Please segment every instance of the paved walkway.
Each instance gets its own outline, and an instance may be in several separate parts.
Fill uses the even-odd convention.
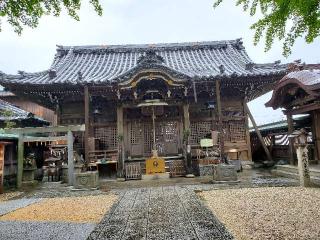
[[[119,200],[89,236],[88,240],[106,239],[167,239],[233,239],[233,237],[211,212],[206,208],[192,189],[185,186],[164,186],[166,187],[147,188],[143,188],[127,190],[118,190]]]

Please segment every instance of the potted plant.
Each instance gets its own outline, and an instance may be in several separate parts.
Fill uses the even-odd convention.
[[[27,157],[25,159],[24,157],[23,170],[23,181],[34,181],[34,173],[37,168],[36,166],[35,155],[34,153],[29,153]]]

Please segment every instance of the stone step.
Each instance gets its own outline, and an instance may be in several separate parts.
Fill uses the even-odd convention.
[[[279,171],[281,171],[289,173],[296,174],[298,175],[298,170],[297,166],[287,165],[276,165],[276,169]],[[320,170],[318,169],[312,168],[311,166],[310,171],[310,176],[319,177],[320,179]]]
[[[274,169],[270,171],[275,175],[284,177],[291,178],[299,180],[299,176],[298,171],[296,172],[292,172],[284,170],[276,169]],[[318,185],[320,185],[320,173],[316,172],[310,171],[310,175],[311,179],[312,182]]]

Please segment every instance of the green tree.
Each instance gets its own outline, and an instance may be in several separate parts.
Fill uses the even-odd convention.
[[[0,0],[0,32],[1,30],[1,21],[5,19],[13,27],[15,32],[21,35],[24,25],[33,28],[38,27],[39,19],[44,15],[49,15],[58,17],[63,9],[65,9],[69,15],[75,20],[79,20],[79,15],[78,15],[81,5],[82,0]],[[89,0],[91,5],[93,6],[98,15],[102,16],[102,8],[98,0]]]
[[[250,15],[252,16],[256,15],[258,8],[263,16],[250,27],[255,31],[254,38],[254,43],[255,45],[260,41],[263,36],[265,36],[265,51],[269,51],[275,39],[283,40],[283,55],[286,56],[290,55],[292,46],[293,46],[297,38],[304,37],[307,43],[313,42],[320,34],[320,0],[237,0],[235,5],[243,7],[244,11],[249,11]],[[214,7],[218,7],[224,0],[215,0]]]
[[[13,116],[13,112],[10,110],[4,109],[6,110],[1,110],[0,112],[0,116],[7,118],[8,119],[4,121],[4,128],[12,128],[17,124],[14,122],[9,120],[11,116],[12,117]]]

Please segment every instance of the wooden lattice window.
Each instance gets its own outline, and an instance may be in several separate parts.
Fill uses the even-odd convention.
[[[233,142],[246,140],[246,133],[245,122],[243,121],[231,121],[229,122],[230,136],[230,141]]]
[[[104,149],[117,149],[118,146],[117,129],[116,125],[114,124],[115,125],[111,125],[103,127],[96,127],[94,132],[95,134],[95,138],[99,139],[101,147]]]
[[[153,143],[153,137],[152,128],[152,124],[150,123],[146,123],[145,121],[144,126],[144,154],[150,154],[151,152],[152,147]]]
[[[138,122],[132,122],[130,130],[130,143],[133,144],[137,144],[141,143],[143,137],[143,133],[142,124]]]
[[[165,142],[176,142],[178,131],[178,126],[177,122],[166,122],[161,129],[161,135],[165,136]]]
[[[190,127],[190,143],[194,145],[199,144],[201,139],[205,138],[210,132],[212,124],[212,122],[210,121],[200,121],[196,122],[191,122]]]

